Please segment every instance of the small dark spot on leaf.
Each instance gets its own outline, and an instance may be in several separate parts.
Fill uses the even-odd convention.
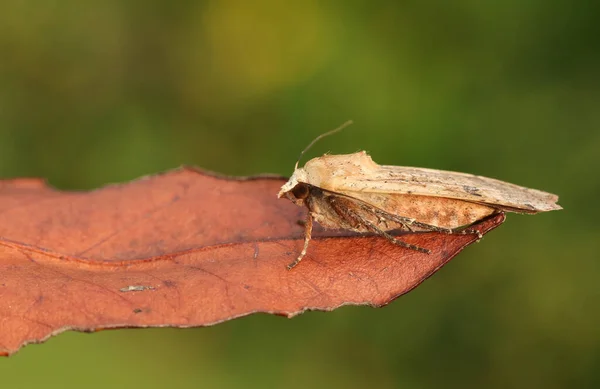
[[[137,308],[133,310],[133,313],[138,314],[142,312],[143,312],[143,310],[139,308]]]
[[[176,287],[176,282],[169,280],[164,280],[163,283],[164,286],[169,287]]]

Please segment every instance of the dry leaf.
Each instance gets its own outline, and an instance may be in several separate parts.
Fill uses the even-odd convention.
[[[65,330],[91,331],[104,328],[162,326],[184,327],[209,325],[257,312],[267,312],[291,317],[307,310],[331,310],[346,304],[382,306],[415,287],[476,239],[476,235],[448,235],[437,233],[407,234],[401,239],[431,249],[431,256],[392,245],[383,238],[342,232],[330,233],[316,227],[310,250],[301,267],[288,272],[286,265],[296,257],[303,244],[303,229],[296,221],[304,219],[305,210],[275,196],[286,179],[276,177],[234,178],[217,177],[188,167],[174,171],[88,192],[63,192],[52,189],[39,180],[23,179],[0,181],[0,354],[10,355],[27,343],[39,342]],[[502,223],[505,215],[499,213],[476,226],[484,234]]]

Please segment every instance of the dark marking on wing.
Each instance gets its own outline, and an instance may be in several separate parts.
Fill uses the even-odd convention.
[[[479,193],[479,189],[478,188],[473,186],[463,185],[463,189],[468,193],[474,196],[482,197],[483,196]]]

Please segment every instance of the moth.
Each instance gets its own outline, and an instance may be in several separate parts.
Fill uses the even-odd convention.
[[[304,226],[304,246],[297,259],[287,266],[288,271],[298,265],[307,252],[312,233],[313,219],[325,228],[375,233],[396,245],[423,253],[431,253],[428,249],[401,241],[392,235],[393,230],[416,231],[434,231],[452,234],[478,234],[481,239],[481,233],[468,227],[493,214],[504,211],[527,214],[563,209],[557,204],[558,196],[550,193],[528,188],[491,178],[471,174],[425,168],[379,165],[364,151],[351,154],[339,155],[325,155],[309,160],[302,168],[298,168],[299,158],[291,178],[279,189],[278,198],[286,197],[296,205],[306,207],[308,211]],[[300,157],[318,140],[339,131],[352,122],[347,122],[343,126],[319,136],[301,153]]]

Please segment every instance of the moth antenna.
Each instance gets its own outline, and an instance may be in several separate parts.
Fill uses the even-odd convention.
[[[325,137],[336,133],[353,124],[353,120],[349,120],[345,122],[345,123],[338,127],[334,129],[324,133],[318,136],[301,152],[295,165],[294,171],[298,168],[298,167],[300,160],[302,157],[316,142]]]

